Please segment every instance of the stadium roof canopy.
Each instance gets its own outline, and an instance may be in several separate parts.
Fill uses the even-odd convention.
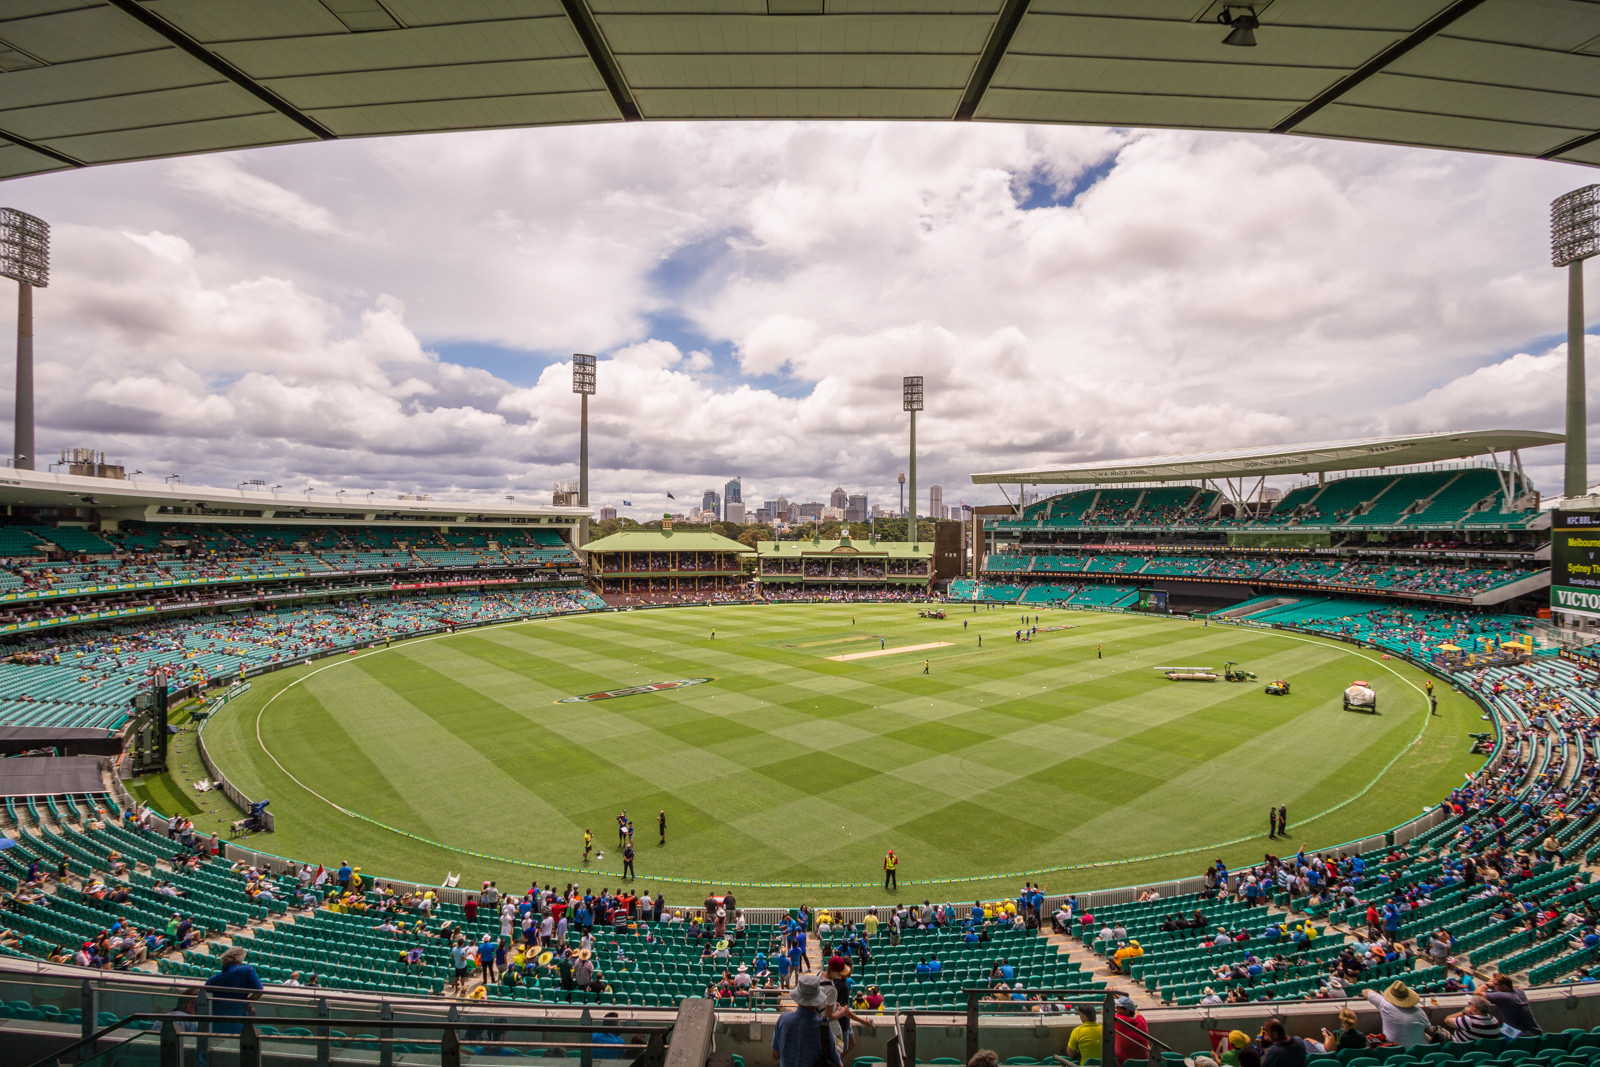
[[[271,520],[275,522],[314,521],[396,521],[446,523],[487,522],[541,522],[567,525],[592,515],[589,508],[503,502],[485,503],[413,499],[355,493],[244,483],[235,488],[194,486],[178,481],[150,481],[76,475],[12,468],[0,469],[0,504],[36,508],[93,509],[103,517],[121,520],[146,519],[165,522]]]
[[[1373,438],[1291,445],[1275,445],[1182,455],[1160,456],[1106,463],[1086,463],[974,474],[971,481],[978,484],[1102,484],[1183,481],[1374,469],[1430,464],[1562,443],[1564,435],[1539,431],[1485,430]]]
[[[830,119],[977,120],[1279,132],[1600,163],[1600,3],[1576,0],[1254,0],[1260,22],[1255,47],[1227,47],[1219,0],[9,0],[0,7],[0,178],[85,165],[313,140],[472,129],[647,120],[714,119]]]

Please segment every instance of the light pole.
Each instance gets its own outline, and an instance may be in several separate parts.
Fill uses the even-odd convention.
[[[899,500],[898,513],[903,520],[905,517],[905,490],[906,476],[903,471],[898,474],[897,480],[899,488]]]
[[[1600,184],[1592,184],[1567,193],[1551,203],[1551,248],[1553,265],[1568,269],[1568,348],[1564,495],[1571,497],[1588,493],[1583,288],[1583,261],[1600,253]]]
[[[49,226],[43,220],[15,209],[0,208],[0,275],[18,282],[17,341],[13,467],[35,470],[32,289],[47,287],[49,271]]]
[[[910,416],[909,464],[908,462],[910,507],[907,513],[908,529],[908,540],[915,543],[917,539],[916,512],[916,413],[924,408],[924,380],[922,376],[905,376],[903,380],[902,398],[903,408]]]
[[[572,391],[580,396],[579,506],[587,509],[589,502],[588,421],[588,398],[596,392],[596,357],[591,354],[574,354],[572,371],[573,377]],[[587,542],[588,526],[588,516],[580,518],[578,537],[580,546]]]

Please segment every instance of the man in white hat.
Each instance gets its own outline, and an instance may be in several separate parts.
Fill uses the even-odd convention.
[[[797,1008],[779,1017],[775,1026],[772,1047],[773,1059],[779,1062],[780,1067],[842,1067],[840,1054],[829,1031],[827,1016],[835,1002],[835,988],[816,974],[800,975],[792,995]]]
[[[1391,1044],[1403,1046],[1424,1044],[1426,1030],[1430,1022],[1429,1016],[1420,1005],[1421,997],[1402,981],[1396,980],[1380,994],[1372,989],[1363,990],[1365,999],[1377,1009],[1381,1018],[1384,1037]]]

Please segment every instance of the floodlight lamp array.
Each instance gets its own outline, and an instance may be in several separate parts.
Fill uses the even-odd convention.
[[[0,276],[34,287],[43,288],[49,284],[49,224],[34,216],[11,208],[0,208]]]
[[[1572,191],[1554,200],[1551,205],[1551,244],[1552,264],[1557,267],[1565,266],[1600,254],[1600,184],[1592,184]]]
[[[903,380],[902,398],[904,411],[921,411],[924,407],[924,378],[920,376],[905,376]]]
[[[596,391],[596,356],[588,354],[573,354],[573,383],[572,388],[574,393],[588,395],[594,395]]]

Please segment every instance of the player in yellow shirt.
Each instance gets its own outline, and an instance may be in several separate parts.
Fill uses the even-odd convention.
[[[586,828],[583,835],[583,843],[584,847],[583,856],[583,863],[588,864],[593,845],[593,835],[591,829]]]

